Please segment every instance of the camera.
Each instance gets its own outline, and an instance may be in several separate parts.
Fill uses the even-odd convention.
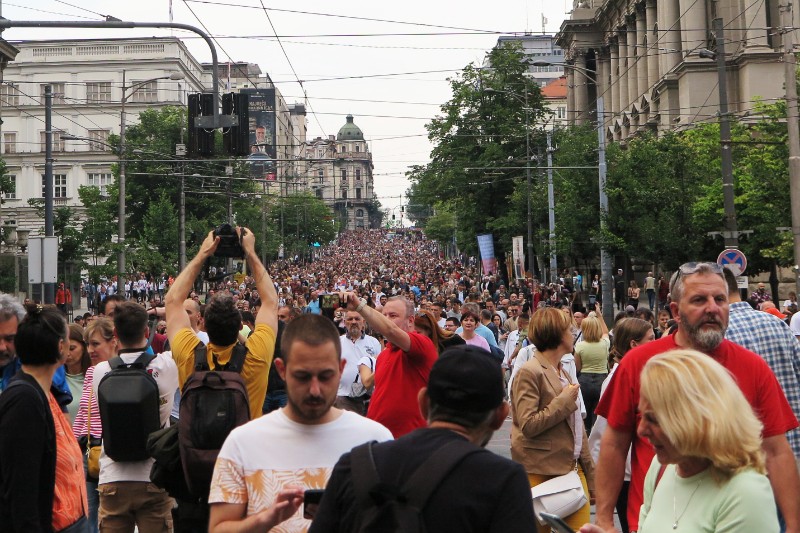
[[[338,294],[326,294],[321,296],[321,309],[327,310],[331,310],[336,309],[340,307],[340,299]]]
[[[244,258],[245,254],[241,242],[241,238],[245,233],[243,228],[241,237],[233,226],[227,223],[224,223],[214,229],[213,233],[214,237],[220,237],[220,242],[213,256],[218,257]]]

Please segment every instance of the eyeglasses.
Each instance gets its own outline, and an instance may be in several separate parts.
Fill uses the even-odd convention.
[[[694,274],[702,270],[707,270],[715,274],[724,275],[723,267],[717,263],[711,262],[688,262],[681,265],[671,278],[670,283],[670,291],[672,292],[675,284],[679,278]]]

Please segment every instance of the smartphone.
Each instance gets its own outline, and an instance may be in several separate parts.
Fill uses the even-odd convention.
[[[556,515],[545,513],[540,513],[539,516],[547,525],[551,527],[554,532],[559,533],[575,533],[575,531],[565,522],[558,516]]]
[[[335,309],[340,307],[340,298],[338,294],[326,294],[321,296],[321,309]]]
[[[312,520],[316,513],[324,493],[324,489],[310,489],[304,491],[304,499],[303,503],[304,507],[303,516],[306,519]]]

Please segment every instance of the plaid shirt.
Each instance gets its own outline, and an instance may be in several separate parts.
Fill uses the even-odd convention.
[[[800,344],[786,324],[778,318],[765,312],[755,310],[746,302],[737,302],[730,304],[729,324],[725,335],[727,339],[760,355],[772,370],[784,392],[796,417],[800,420]],[[800,428],[795,428],[786,434],[796,459],[800,459]]]

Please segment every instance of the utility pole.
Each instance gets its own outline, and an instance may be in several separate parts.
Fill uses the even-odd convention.
[[[787,111],[787,124],[789,155],[789,179],[792,233],[793,241],[793,259],[796,293],[800,294],[800,121],[798,110],[798,99],[796,81],[796,57],[794,51],[794,32],[792,21],[792,3],[787,1],[785,5],[780,6],[782,19],[782,35],[784,47],[785,89],[785,96]]]
[[[45,142],[46,146],[45,165],[45,237],[54,237],[54,184],[53,167],[52,144],[53,137],[52,126],[52,86],[48,83],[45,87],[45,125],[46,137]],[[47,283],[43,281],[42,288],[42,301],[46,304],[50,304],[54,303],[55,290],[55,284],[51,282]],[[45,248],[43,243],[42,252],[42,259],[44,262],[45,256]],[[44,276],[44,268],[42,268],[42,276]]]
[[[728,102],[726,64],[723,21],[720,17],[713,20],[716,43],[716,58],[718,71],[719,109],[722,179],[725,220],[723,237],[725,248],[738,248],[738,233],[734,200],[735,198],[731,145],[731,132]]]
[[[600,249],[601,259],[601,279],[602,311],[603,317],[607,324],[612,324],[614,312],[613,308],[612,281],[612,272],[611,257],[606,247],[605,238],[605,231],[607,226],[608,208],[608,200],[606,189],[607,170],[605,149],[604,110],[604,98],[600,95],[597,99],[598,158],[600,223],[601,233]]]
[[[122,73],[122,96],[121,101],[120,124],[119,165],[118,196],[118,243],[119,247],[118,256],[118,271],[117,290],[124,292],[126,280],[126,256],[125,252],[126,214],[126,157],[125,135],[126,115],[125,111],[126,97],[125,93],[127,89],[126,84],[126,72],[123,68]]]
[[[535,267],[535,263],[533,243],[532,202],[532,183],[530,163],[531,161],[530,138],[530,109],[528,103],[528,89],[526,85],[524,93],[525,117],[526,153],[527,206],[527,245],[528,267],[531,277],[534,277]]]
[[[180,166],[180,184],[179,207],[179,272],[183,271],[186,265],[186,239],[185,220],[186,214],[185,191],[185,178],[186,166],[185,161],[181,161]],[[181,144],[176,145],[176,156],[183,158],[186,154],[186,148],[182,141]]]
[[[548,211],[549,233],[550,261],[550,281],[554,283],[558,280],[557,256],[555,238],[555,220],[553,170],[552,154],[554,150],[552,146],[552,131],[547,131],[547,162],[548,192]]]

